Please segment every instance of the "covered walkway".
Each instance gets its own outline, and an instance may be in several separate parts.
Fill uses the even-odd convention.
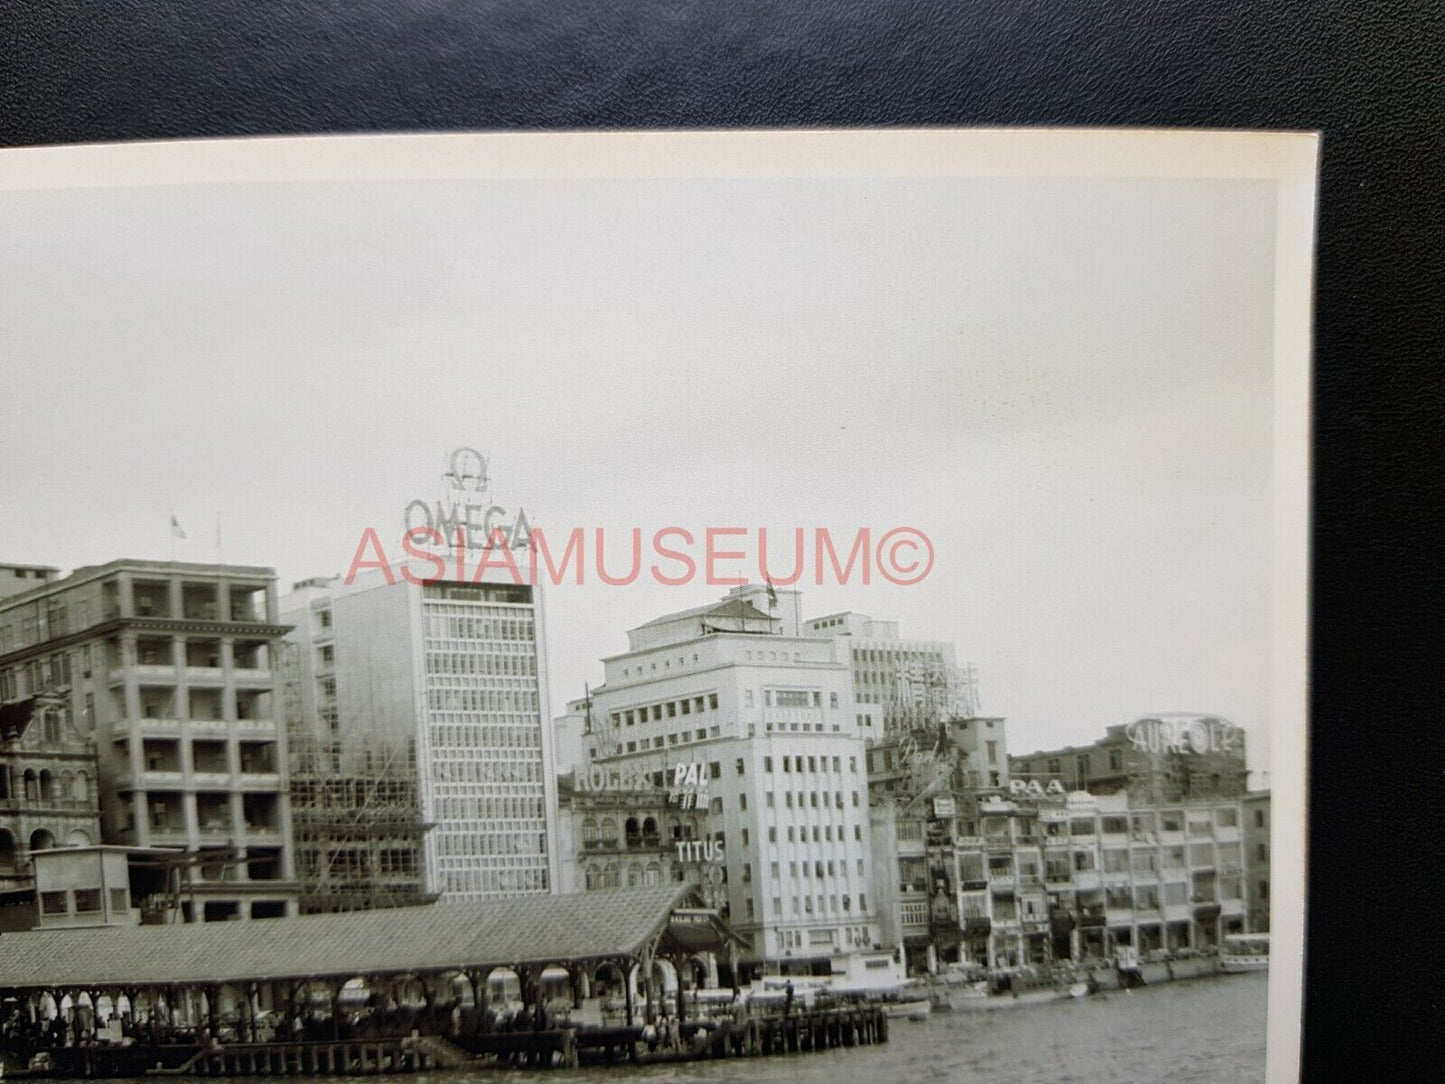
[[[0,934],[0,1025],[6,1049],[18,1054],[98,1042],[197,1045],[397,1037],[414,1033],[460,1037],[501,1028],[536,1031],[548,1027],[567,1003],[578,1007],[609,974],[624,999],[627,1025],[663,1012],[660,963],[667,960],[677,973],[678,1008],[682,1008],[682,977],[701,978],[700,960],[708,954],[734,959],[741,939],[682,885],[273,919],[260,922],[73,929]],[[488,1008],[489,989],[513,1002],[508,1017]]]

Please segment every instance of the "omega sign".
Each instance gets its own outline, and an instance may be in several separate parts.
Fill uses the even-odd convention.
[[[1150,753],[1241,753],[1242,728],[1222,720],[1213,718],[1199,718],[1184,720],[1151,718],[1138,720],[1128,726],[1125,733],[1137,750]]]
[[[443,474],[445,493],[433,503],[414,498],[406,505],[404,513],[404,531],[440,532],[442,546],[456,546],[459,532],[464,532],[466,549],[491,550],[499,531],[507,547],[513,550],[527,548],[530,528],[524,509],[518,508],[514,517],[508,515],[508,510],[485,499],[488,487],[488,467],[486,459],[474,448],[459,448],[451,453],[448,470]]]

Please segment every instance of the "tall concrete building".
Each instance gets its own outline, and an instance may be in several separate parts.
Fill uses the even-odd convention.
[[[179,854],[169,901],[136,900],[137,907],[175,914],[186,921],[267,918],[295,912],[295,890],[284,738],[277,713],[274,653],[284,629],[278,624],[274,574],[269,568],[129,560],[76,570],[64,578],[31,575],[35,585],[0,599],[0,700],[11,706],[32,700],[45,705],[40,721],[95,743],[103,842]],[[45,845],[46,837],[32,836],[28,846]],[[72,797],[81,793],[77,771]]]
[[[592,692],[592,731],[586,736],[594,793],[615,782],[624,793],[642,779],[706,810],[710,840],[677,840],[684,860],[719,867],[729,922],[753,944],[741,961],[749,968],[786,973],[828,972],[836,958],[879,949],[878,919],[871,894],[868,793],[864,741],[855,707],[849,658],[837,639],[808,634],[801,625],[798,593],[751,585],[735,589],[718,602],[660,617],[628,632],[629,651],[603,660],[606,682]],[[685,817],[657,819],[682,829]]]
[[[555,852],[556,792],[548,695],[543,609],[538,589],[510,582],[469,582],[425,579],[435,566],[423,564],[366,570],[348,584],[341,579],[303,581],[281,603],[293,646],[287,687],[288,723],[295,746],[298,785],[321,778],[344,781],[351,799],[321,790],[297,794],[297,818],[309,826],[302,881],[321,886],[326,894],[358,896],[395,893],[395,902],[415,902],[411,897],[474,899],[555,891],[559,876]],[[384,795],[390,821],[378,823],[373,795]],[[358,830],[361,834],[340,832],[347,815]]]
[[[853,677],[853,691],[861,728],[867,737],[876,739],[897,730],[905,730],[958,717],[977,716],[972,669],[956,665],[954,645],[948,642],[902,638],[897,621],[875,619],[850,610],[807,620],[806,635],[836,638],[844,642]]]

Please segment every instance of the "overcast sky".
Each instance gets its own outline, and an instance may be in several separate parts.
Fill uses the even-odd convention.
[[[1273,186],[1262,182],[927,180],[553,181],[268,185],[6,193],[0,201],[0,443],[0,559],[72,567],[123,557],[169,558],[172,508],[188,531],[177,558],[213,561],[216,509],[222,509],[224,559],[276,567],[282,582],[345,570],[365,525],[397,539],[406,500],[435,495],[447,448],[470,444],[490,457],[494,496],[550,530],[736,526],[924,529],[933,540],[937,565],[921,586],[805,586],[805,617],[846,609],[900,620],[905,635],[952,640],[977,667],[983,710],[1008,717],[1013,751],[1095,740],[1106,726],[1167,709],[1216,712],[1248,728],[1252,766],[1268,766]],[[624,650],[626,627],[721,596],[726,587],[607,586],[553,587],[548,596],[554,710],[601,676],[600,657]]]

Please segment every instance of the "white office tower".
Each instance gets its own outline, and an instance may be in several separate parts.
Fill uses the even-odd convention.
[[[383,791],[398,793],[397,780],[413,783],[421,824],[422,888],[445,899],[476,899],[555,891],[558,870],[551,842],[555,837],[556,800],[541,591],[499,574],[498,582],[424,581],[436,566],[421,562],[405,577],[401,567],[367,570],[348,585],[340,579],[304,581],[282,603],[283,620],[293,626],[291,727],[298,751],[309,751],[320,772],[358,781],[351,790],[364,813],[370,779]],[[371,878],[389,871],[375,867],[406,860],[402,847],[390,859],[384,848],[356,877]],[[317,858],[334,869],[334,859],[318,853]]]
[[[742,962],[776,973],[827,973],[843,957],[876,947],[879,931],[870,894],[869,806],[864,743],[857,726],[847,644],[832,638],[800,635],[798,592],[751,585],[733,589],[721,602],[667,615],[628,632],[629,652],[604,660],[605,684],[593,691],[592,732],[586,739],[598,780],[642,774],[658,785],[679,790],[673,799],[686,805],[692,780],[702,780],[695,796],[720,847],[692,846],[685,858],[725,869],[729,922],[753,942]]]

